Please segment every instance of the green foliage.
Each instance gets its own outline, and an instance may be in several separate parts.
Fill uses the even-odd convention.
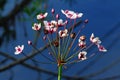
[[[0,0],[0,10],[3,10],[4,6],[6,2],[6,0]]]
[[[40,13],[44,13],[45,11],[42,9],[41,9],[43,5],[43,3],[47,0],[41,1],[43,0],[35,0],[37,1],[33,1],[31,5],[28,5],[28,6],[24,8],[24,11],[28,16],[33,17],[38,14]]]
[[[44,3],[46,3],[47,0],[31,0],[31,2],[28,6],[27,4],[24,8],[21,9],[24,11],[19,12],[20,14],[20,16],[18,15],[19,18],[17,18],[18,21],[22,21],[24,25],[24,22],[29,21],[32,23],[33,23],[34,19],[35,19],[37,14],[42,13],[46,12],[45,11],[45,8],[43,7]],[[7,23],[6,24],[0,25],[1,28],[2,26],[4,30],[3,31],[0,36],[0,46],[1,46],[3,42],[9,43],[8,42],[13,39],[14,40],[15,40],[17,35],[16,36],[16,32],[15,28],[12,30],[11,31],[8,27],[12,25],[12,26],[16,26],[13,24],[15,24],[15,20],[17,19],[13,19],[16,17],[14,16],[12,17],[15,17],[10,19],[10,23],[5,22]],[[0,0],[0,12],[2,12],[2,9],[3,11],[5,5],[7,2],[7,0]],[[0,18],[2,18],[4,17],[0,15]],[[28,33],[26,32],[25,32],[26,34]]]

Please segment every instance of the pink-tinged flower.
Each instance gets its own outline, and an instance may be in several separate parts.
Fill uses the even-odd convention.
[[[92,32],[90,39],[91,42],[96,44],[97,45],[101,43],[100,39],[98,38],[100,37],[94,37],[94,34]]]
[[[79,43],[81,41],[85,41],[86,38],[87,37],[83,35],[79,37]]]
[[[24,45],[20,45],[22,46],[18,45],[16,48],[15,46],[15,50],[16,50],[14,54],[17,55],[21,53],[22,53],[23,49],[24,49]]]
[[[87,52],[85,51],[81,51],[78,55],[78,59],[82,60],[86,60],[87,59],[86,54],[87,56]]]
[[[103,52],[107,52],[107,49],[104,48],[104,46],[98,44],[97,46],[99,50],[99,51]]]
[[[41,29],[41,23],[37,24],[39,23],[34,23],[34,26],[33,24],[32,29],[37,31]]]
[[[51,24],[55,24],[53,25],[57,27],[58,26],[59,27],[63,26],[67,24],[67,21],[63,22],[63,21],[64,20],[60,19],[57,21],[53,20],[52,19]]]
[[[57,23],[58,27],[59,27],[63,26],[67,24],[67,21],[63,22],[62,18],[61,20],[60,18]]]
[[[48,13],[47,12],[43,14],[42,13],[37,15],[37,19],[39,20],[43,19],[47,17]]]
[[[81,48],[85,48],[86,46],[86,40],[85,42],[86,37],[84,36],[80,36],[80,38],[78,40],[78,46]]]
[[[79,47],[81,48],[85,48],[86,46],[86,42],[84,41],[80,41],[78,44]]]
[[[46,21],[42,22],[44,23],[45,30],[46,30],[50,33],[56,32],[57,31],[57,27],[55,25],[57,24],[56,21],[52,21],[50,22]]]
[[[61,11],[67,18],[74,19],[81,18],[83,15],[83,13],[75,13],[74,11],[66,10],[61,10]]]
[[[60,37],[64,37],[68,36],[68,30],[66,29],[64,30],[60,30],[58,33]]]

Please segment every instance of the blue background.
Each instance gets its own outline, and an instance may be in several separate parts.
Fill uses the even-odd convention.
[[[65,10],[66,9],[72,10],[76,12],[81,12],[84,14],[82,18],[83,20],[88,19],[89,19],[89,22],[86,27],[83,31],[83,33],[89,37],[92,34],[90,33],[94,33],[95,35],[100,37],[103,42],[102,43],[108,50],[108,52],[106,53],[97,53],[95,57],[85,61],[75,64],[71,65],[67,65],[67,70],[66,68],[64,74],[69,76],[73,76],[78,72],[81,70],[84,70],[84,72],[80,74],[80,73],[76,75],[80,76],[84,76],[97,72],[102,71],[105,67],[109,65],[111,66],[109,69],[102,73],[98,75],[89,78],[97,80],[108,77],[116,76],[117,74],[118,76],[120,75],[120,71],[119,66],[120,68],[119,60],[117,59],[120,59],[120,23],[120,0],[69,0],[71,1],[63,0],[49,0],[47,3],[48,8],[46,12],[50,12],[53,7],[57,13],[61,13],[60,10],[63,9]],[[33,40],[34,36],[34,31],[31,29],[32,23],[29,21],[24,22],[27,27],[27,30],[29,34],[27,38],[25,37],[24,36],[23,25],[19,25],[19,19],[16,23],[17,39],[16,41],[10,41],[6,48],[6,45],[3,45],[0,49],[2,51],[8,53],[17,58],[19,58],[23,57],[22,55],[16,56],[14,54],[14,47],[19,44],[23,44],[27,47],[25,47],[25,52],[27,52],[27,53],[31,51],[31,46],[30,48],[27,44],[27,40]],[[41,76],[37,74],[37,72],[31,70],[21,66],[22,65],[18,65],[13,68],[12,68],[14,72],[14,79],[12,80],[33,80],[37,79],[37,76]],[[39,66],[47,70],[54,71],[58,72],[57,71],[56,65],[39,64]],[[5,9],[3,13],[3,15],[7,15],[7,12],[8,14],[10,9],[6,8],[10,6],[12,10],[14,6],[14,0],[8,0],[8,2]],[[3,72],[0,72],[0,80],[8,80],[10,73],[7,71]],[[41,80],[46,80],[48,75],[46,74],[41,74],[41,75],[43,79]],[[118,60],[118,63],[114,64],[114,66],[110,65],[112,63],[116,61]],[[38,47],[43,46],[43,44],[37,44]],[[92,60],[96,61],[95,64],[92,64],[91,61],[94,61]],[[30,61],[26,61],[30,64],[34,64]],[[85,67],[86,65],[88,68],[89,69],[84,69]],[[36,56],[37,59],[40,57]],[[10,60],[8,63],[11,62]],[[57,79],[55,78],[54,78],[55,80]],[[41,42],[40,40],[39,43]]]

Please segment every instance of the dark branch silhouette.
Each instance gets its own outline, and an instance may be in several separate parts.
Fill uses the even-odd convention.
[[[22,0],[22,2],[21,3],[16,5],[12,11],[11,9],[11,12],[6,16],[0,18],[0,27],[5,25],[7,23],[14,18],[15,18],[16,15],[21,11],[22,11],[25,6],[29,4],[32,0]]]

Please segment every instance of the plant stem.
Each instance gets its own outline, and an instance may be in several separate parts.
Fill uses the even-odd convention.
[[[58,67],[58,80],[61,80],[62,72],[62,65],[61,63]]]

